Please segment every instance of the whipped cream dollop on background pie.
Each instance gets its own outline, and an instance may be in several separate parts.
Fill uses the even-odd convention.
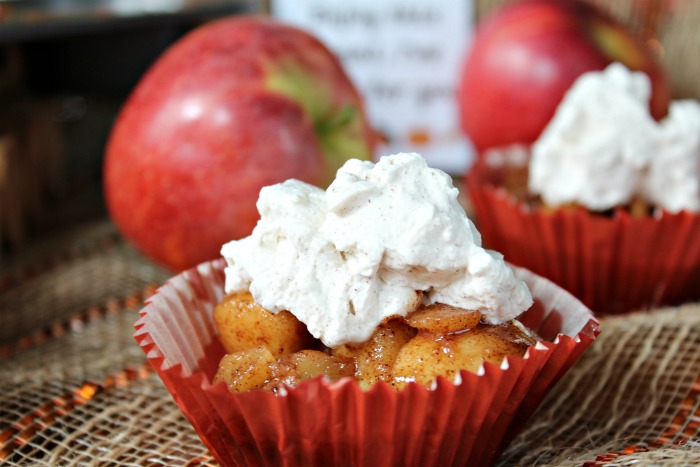
[[[589,72],[581,75],[563,99],[553,118],[533,146],[529,169],[529,190],[550,207],[575,203],[594,211],[603,211],[628,204],[637,199],[671,212],[700,210],[700,104],[694,100],[678,100],[671,103],[668,116],[658,123],[649,114],[650,80],[646,74],[629,70],[621,64],[613,63],[601,72]]]

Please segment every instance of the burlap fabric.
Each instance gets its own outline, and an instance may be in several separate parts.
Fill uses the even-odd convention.
[[[86,226],[68,235],[38,244],[11,264],[3,264],[0,279],[0,465],[213,465],[211,457],[151,368],[133,338],[133,325],[142,301],[170,274],[145,260],[124,243],[108,223]],[[605,319],[601,336],[553,391],[533,419],[500,460],[499,465],[700,465],[700,305],[689,304],[683,307]]]

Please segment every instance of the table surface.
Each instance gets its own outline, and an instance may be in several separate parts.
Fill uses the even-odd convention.
[[[103,220],[83,225],[34,244],[20,255],[0,263],[0,465],[215,465],[213,460],[170,396],[133,339],[133,326],[143,301],[172,274],[143,258],[120,237],[110,222]],[[498,465],[695,465],[700,463],[700,303],[603,319],[601,336],[554,389],[526,427],[501,458]]]

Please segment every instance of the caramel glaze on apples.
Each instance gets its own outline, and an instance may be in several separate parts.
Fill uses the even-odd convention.
[[[438,304],[423,306],[406,317],[391,317],[380,325],[368,341],[360,344],[347,344],[332,348],[326,347],[309,335],[304,325],[288,312],[274,314],[257,305],[248,292],[228,295],[215,309],[214,318],[222,343],[229,353],[222,358],[214,382],[224,382],[234,392],[262,389],[277,393],[285,386],[294,386],[302,381],[322,375],[331,380],[352,376],[364,390],[382,380],[399,390],[412,381],[429,387],[439,375],[453,381],[461,369],[476,372],[484,362],[500,364],[507,355],[522,356],[528,347],[536,344],[540,337],[516,320],[497,325],[483,323],[479,312]]]

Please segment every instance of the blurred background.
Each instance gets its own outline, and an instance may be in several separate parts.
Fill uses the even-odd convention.
[[[151,63],[174,41],[196,26],[222,16],[262,10],[261,2],[240,0],[12,0],[0,3],[0,260],[23,254],[30,240],[87,220],[106,216],[101,183],[104,146],[119,109],[133,87]]]
[[[101,182],[101,169],[105,142],[118,110],[139,78],[160,53],[188,30],[214,18],[246,12],[269,12],[270,4],[264,1],[219,0],[0,0],[0,261],[25,253],[32,239],[87,220],[106,217]],[[700,46],[700,2],[693,0],[590,0],[640,34],[659,55],[671,78],[675,98],[700,98],[700,60],[696,57]],[[475,22],[508,0],[475,0],[471,6]]]

